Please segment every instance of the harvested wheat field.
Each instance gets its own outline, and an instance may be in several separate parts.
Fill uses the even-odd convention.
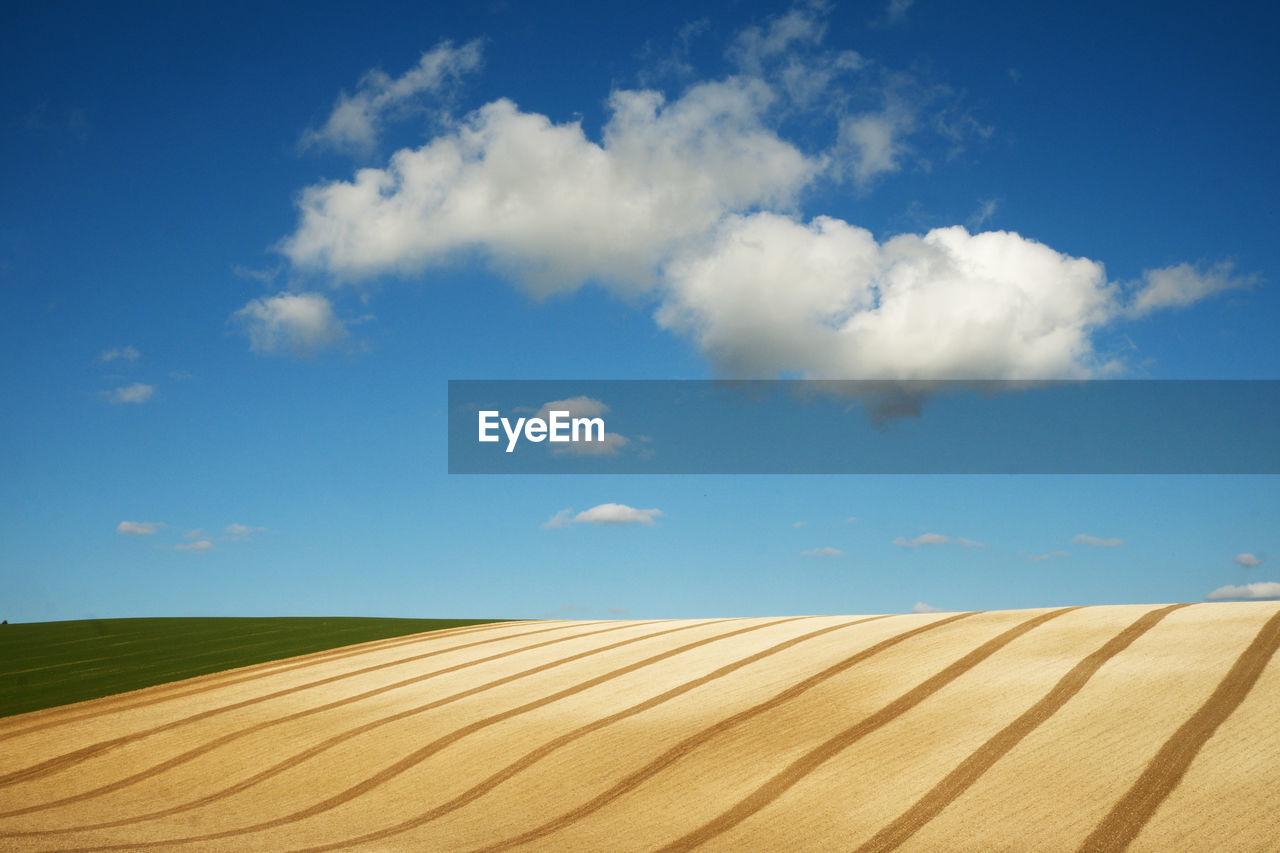
[[[235,670],[0,720],[0,848],[7,850],[410,850],[414,851],[849,850],[1013,850],[1275,851],[1280,833],[1280,603],[1119,606],[913,615],[606,622],[507,622],[383,640]]]

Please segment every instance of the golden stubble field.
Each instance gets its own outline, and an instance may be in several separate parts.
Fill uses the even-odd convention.
[[[1280,840],[1280,602],[1120,606],[909,615],[598,622],[525,622],[474,626],[352,646],[0,720],[0,850],[219,850],[858,851],[1276,851]]]

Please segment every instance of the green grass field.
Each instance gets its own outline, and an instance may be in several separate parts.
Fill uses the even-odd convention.
[[[0,625],[0,717],[114,694],[217,671],[373,640],[500,620],[358,618],[354,617],[295,617],[287,618],[160,618],[110,619]]]

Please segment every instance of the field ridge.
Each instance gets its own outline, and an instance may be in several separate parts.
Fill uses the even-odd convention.
[[[829,850],[1269,850],[1280,829],[1280,602],[1070,607],[1021,611],[605,622],[497,623],[385,640],[226,673],[0,721],[0,850],[465,850]],[[1205,820],[1229,797],[1232,820]]]

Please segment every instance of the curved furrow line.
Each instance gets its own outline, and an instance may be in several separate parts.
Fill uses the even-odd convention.
[[[267,674],[278,674],[363,654],[420,642],[426,639],[451,639],[462,635],[518,625],[531,620],[517,622],[498,622],[415,634],[311,653],[282,660],[264,662],[227,671],[199,676],[60,707],[31,712],[1,721],[0,726],[34,715],[40,715],[40,722],[19,728],[0,731],[0,742],[44,729],[135,709],[253,680]],[[189,683],[197,678],[200,683],[193,685]]]
[[[1002,757],[1076,695],[1104,664],[1123,651],[1172,612],[1191,605],[1176,604],[1146,613],[1077,664],[1058,681],[1050,691],[1030,708],[979,747],[910,808],[857,849],[856,853],[886,853],[897,848],[968,789]]]
[[[684,683],[647,700],[579,727],[546,743],[488,777],[452,799],[424,813],[395,825],[342,841],[309,848],[294,853],[316,853],[347,848],[355,845],[381,840],[413,829],[435,820],[472,802],[560,749],[581,738],[614,723],[665,703],[681,695],[806,641],[838,630],[889,617],[893,614],[863,618],[826,627],[794,637],[751,655],[720,667],[708,674]],[[729,637],[751,629],[744,629],[724,636]]]
[[[43,761],[29,767],[0,776],[0,787],[41,777],[62,770],[129,743],[224,713],[261,703],[294,693],[395,666],[477,646],[512,639],[509,635],[431,651],[342,673],[256,697],[213,708],[143,730],[103,741]],[[516,635],[521,638],[556,630],[563,630],[573,625],[560,625]],[[9,811],[0,813],[0,817],[15,814]],[[198,690],[192,694],[206,691]]]
[[[1132,786],[1080,846],[1079,853],[1107,853],[1124,850],[1137,836],[1165,799],[1177,786],[1200,750],[1218,728],[1244,700],[1280,646],[1280,610],[1263,626],[1205,702],[1164,744]]]
[[[891,647],[921,634],[974,615],[969,612],[946,617],[900,633],[849,656],[765,700],[726,718],[684,739],[644,766],[629,774],[607,790],[585,803],[524,833],[478,849],[475,853],[488,853],[515,848],[563,829],[614,801],[653,777],[703,744],[759,715],[785,704],[823,682]]]
[[[1078,608],[1068,607],[1047,612],[1024,622],[988,641],[910,690],[875,713],[838,733],[796,760],[726,812],[660,849],[661,853],[690,850],[732,828],[768,805],[816,768],[863,737],[899,717],[1016,639],[1045,623]]]
[[[222,839],[283,826],[325,812],[365,794],[410,769],[432,755],[475,732],[660,662],[695,647],[717,641],[740,631],[733,631],[707,638],[645,658],[538,699],[475,721],[438,738],[409,754],[370,777],[316,804],[283,816],[248,826],[189,837],[111,845],[97,845],[81,848],[57,847],[59,853],[84,853],[88,851],[135,850]],[[376,721],[328,739],[274,766],[230,790],[217,794],[218,798],[242,789],[265,778],[291,768],[339,743],[378,726],[414,715],[540,671],[645,640],[698,627],[740,621],[740,617],[687,624],[615,643],[480,686],[456,695]],[[791,617],[780,621],[790,621],[815,617]],[[768,625],[748,626],[757,630]]]
[[[37,710],[0,719],[0,741],[9,739],[53,726],[131,710],[161,701],[180,698],[199,692],[210,686],[230,686],[262,675],[287,672],[308,666],[437,638],[447,640],[462,635],[527,624],[536,620],[510,620],[422,632],[327,649],[206,674],[52,708]],[[30,726],[20,725],[37,716],[41,722]]]
[[[246,728],[227,733],[213,740],[129,776],[77,794],[42,803],[0,813],[1,818],[31,813],[83,801],[129,787],[155,775],[186,763],[228,743],[271,727],[348,704],[402,687],[525,652],[576,639],[634,627],[636,623],[623,623],[595,631],[553,639],[473,660],[376,688],[322,705],[304,709],[289,715],[259,722]],[[186,810],[195,806],[186,805],[139,817],[99,825],[48,830],[25,831],[14,834],[23,835],[73,831],[125,824],[152,817]],[[550,665],[560,665],[560,660]]]

